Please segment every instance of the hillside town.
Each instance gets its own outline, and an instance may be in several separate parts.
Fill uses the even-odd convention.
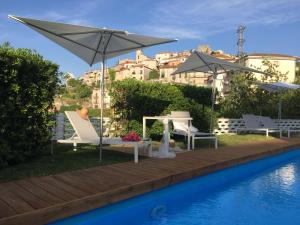
[[[212,75],[207,73],[199,72],[191,72],[180,74],[171,74],[191,55],[191,51],[187,50],[180,52],[159,52],[155,54],[153,58],[146,56],[142,50],[137,50],[135,53],[135,59],[130,59],[128,58],[119,60],[116,65],[106,70],[106,83],[128,79],[135,79],[147,82],[154,82],[180,84],[199,86],[208,87],[212,87]],[[245,54],[241,59],[235,55],[226,53],[222,50],[213,50],[207,45],[201,45],[196,49],[199,51],[230,62],[236,62],[239,60],[244,65],[248,67],[257,69],[258,68],[264,70],[266,66],[262,64],[265,60],[276,66],[276,67],[279,72],[286,75],[281,80],[290,83],[294,83],[296,71],[297,67],[296,64],[298,57],[283,54],[257,53]],[[100,70],[92,70],[84,73],[79,79],[85,84],[93,88],[89,104],[93,108],[100,108],[99,98],[100,92],[97,84],[99,84]],[[224,97],[228,91],[229,87],[229,82],[230,76],[225,73],[218,75],[215,81],[215,85],[220,97]],[[105,109],[110,107],[110,97],[107,90],[105,91],[104,104]],[[256,74],[256,78],[260,80],[262,79],[261,74]],[[110,73],[113,72],[114,76],[110,78]]]

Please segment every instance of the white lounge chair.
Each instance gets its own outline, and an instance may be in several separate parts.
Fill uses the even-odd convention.
[[[269,135],[269,133],[279,133],[281,139],[282,135],[282,130],[275,127],[268,127],[266,126],[262,127],[260,123],[260,121],[258,117],[252,114],[245,114],[244,113],[243,118],[245,124],[245,128],[238,128],[237,127],[236,132],[238,135],[238,131],[248,131],[256,133],[265,133],[267,138]]]
[[[262,116],[261,115],[260,119],[264,127],[269,128],[279,129],[283,131],[286,131],[288,135],[289,138],[291,133],[295,133],[299,132],[300,134],[300,129],[294,129],[289,127],[283,128],[279,128],[279,127],[270,117]]]
[[[75,152],[77,149],[77,144],[91,144],[98,145],[100,141],[100,139],[98,135],[90,121],[91,120],[86,120],[81,118],[76,111],[65,111],[65,113],[75,131],[75,133],[68,139],[61,140],[57,140],[58,143],[64,143],[73,144]],[[125,142],[120,138],[111,138],[103,137],[103,144],[118,145],[124,145],[124,144],[133,146],[134,148],[134,160],[136,164],[138,161],[138,151],[139,147],[143,146],[144,147],[149,147],[149,154],[150,156],[152,150],[151,141],[133,142]]]
[[[171,114],[173,124],[174,130],[173,129],[173,134],[180,135],[184,136],[188,138],[188,140],[190,136],[192,139],[192,149],[196,148],[195,147],[195,140],[205,140],[203,139],[210,140],[214,140],[216,150],[218,147],[218,141],[216,135],[211,133],[200,132],[197,128],[192,125],[191,120],[192,119],[187,119],[185,118],[190,118],[190,113],[186,111],[172,111]],[[188,141],[188,146],[189,144],[189,140]],[[189,145],[188,148],[189,150]]]

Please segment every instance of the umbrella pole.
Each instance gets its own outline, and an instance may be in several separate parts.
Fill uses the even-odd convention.
[[[100,104],[100,134],[99,151],[99,161],[102,161],[103,142],[103,116],[104,98],[104,83],[105,65],[105,59],[103,55],[102,66],[102,71],[100,81],[100,97],[101,95]]]
[[[210,125],[210,132],[213,133],[213,115],[214,111],[215,97],[216,88],[215,85],[216,75],[217,77],[216,70],[213,75],[213,85],[212,89],[211,104],[211,110]]]
[[[280,97],[278,105],[278,120],[280,121],[282,117],[282,100]]]

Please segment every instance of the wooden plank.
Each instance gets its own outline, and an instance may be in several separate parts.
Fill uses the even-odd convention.
[[[16,195],[25,202],[27,203],[35,209],[44,208],[50,206],[50,204],[46,202],[42,199],[37,197],[30,192],[13,182],[9,182],[4,184],[3,183],[4,188],[7,188],[8,190]]]
[[[125,175],[126,176],[134,177],[139,179],[139,181],[143,181],[148,179],[148,174],[143,173],[142,175],[140,172],[141,171],[135,170],[133,171],[129,169],[129,167],[124,168],[123,166],[123,168],[119,168],[114,166],[110,166],[110,171],[116,172],[116,173]]]
[[[109,177],[111,178],[109,179],[111,179],[116,176],[116,177],[120,177],[118,178],[122,183],[127,184],[131,184],[137,182],[141,181],[140,180],[138,177],[134,177],[126,175],[127,174],[122,174],[122,175],[118,172],[117,172],[110,170],[106,170],[104,171],[103,169],[102,174],[104,174]]]
[[[139,175],[141,175],[147,177],[147,179],[152,179],[158,177],[158,175],[154,173],[153,174],[153,170],[149,170],[149,168],[146,168],[142,166],[139,166],[139,163],[138,165],[130,166],[127,167],[126,170],[131,173],[134,173],[138,171]],[[119,170],[124,170],[123,166],[119,164],[114,164],[113,167],[116,168],[121,169]],[[158,171],[158,169],[155,170]]]
[[[4,201],[0,200],[0,218],[7,217],[17,214],[17,212],[7,204]]]
[[[55,175],[54,177],[59,180],[79,189],[85,192],[90,194],[94,194],[98,192],[98,189],[95,188],[95,182],[94,184],[90,181],[86,181],[86,179],[83,179],[72,173],[68,174],[63,174]]]
[[[58,204],[63,202],[65,201],[48,192],[36,185],[26,180],[19,180],[21,181],[16,181],[15,183],[24,188],[33,194],[37,196],[47,202],[51,204]]]
[[[28,179],[28,181],[40,187],[46,191],[59,198],[64,200],[65,201],[70,201],[76,199],[76,196],[75,196],[70,193],[63,190],[58,187],[54,186],[53,184],[49,184],[49,183],[45,181],[45,177],[41,177],[37,178],[32,178]]]
[[[88,171],[90,172],[84,171],[82,172],[83,174],[88,173],[91,177],[91,179],[92,181],[97,183],[98,185],[98,192],[104,192],[111,189],[120,187],[128,185],[129,184],[119,179],[119,177],[115,176],[116,177],[111,177],[111,175],[101,172],[103,171],[99,169],[98,171]]]
[[[94,189],[95,188],[96,193],[105,191],[109,189],[110,187],[110,180],[113,180],[119,184],[120,184],[120,181],[117,176],[113,178],[111,177],[104,177],[105,173],[104,175],[103,171],[94,172],[90,171],[80,171],[75,175],[84,179],[88,179],[86,180],[91,183],[91,187],[92,185]]]
[[[65,191],[72,194],[73,195],[79,198],[84,197],[88,195],[88,193],[81,190],[70,185],[65,183],[65,182],[59,180],[52,176],[48,176],[50,177],[45,177],[44,181],[57,187],[60,188]]]
[[[1,200],[6,203],[9,207],[13,209],[18,213],[22,213],[32,211],[35,209],[14,193],[10,192],[10,190],[8,189],[2,189],[3,185],[2,183],[0,190],[0,200]]]

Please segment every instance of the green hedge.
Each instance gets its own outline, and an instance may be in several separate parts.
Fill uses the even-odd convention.
[[[81,109],[82,107],[81,105],[73,104],[75,105],[61,106],[61,107],[59,111],[61,112],[70,111],[75,111]],[[88,108],[88,113],[89,117],[99,117],[101,116],[100,109]],[[106,117],[111,117],[111,110],[109,109],[104,109],[103,112],[103,116]]]
[[[139,81],[132,79],[121,81],[116,81],[111,85],[110,94],[112,98],[112,106],[115,112],[118,116],[117,120],[123,122],[124,128],[123,132],[120,134],[129,132],[130,130],[134,130],[141,135],[142,133],[142,120],[143,116],[150,116],[165,115],[169,113],[173,110],[189,111],[193,119],[193,125],[203,130],[209,130],[209,121],[210,109],[206,106],[210,99],[210,95],[197,99],[190,94],[187,90],[188,88],[192,88],[195,94],[194,96],[206,96],[199,93],[200,92],[206,92],[211,89],[195,88],[190,86],[184,87],[184,88],[176,85],[156,83],[153,82],[149,83]],[[148,132],[153,138],[160,136],[162,133],[162,124],[157,121],[149,121]]]
[[[53,101],[58,81],[58,66],[49,61],[43,59],[43,57],[33,51],[26,49],[14,49],[7,44],[4,44],[0,46],[0,109],[1,113],[0,120],[0,167],[10,164],[21,162],[27,159],[37,155],[43,151],[47,145],[49,140],[51,123],[49,110],[52,106]]]
[[[204,106],[212,107],[211,106],[211,97],[212,93],[211,88],[205,87],[200,87],[188,85],[175,85],[178,87],[185,97],[195,100],[198,103]]]

